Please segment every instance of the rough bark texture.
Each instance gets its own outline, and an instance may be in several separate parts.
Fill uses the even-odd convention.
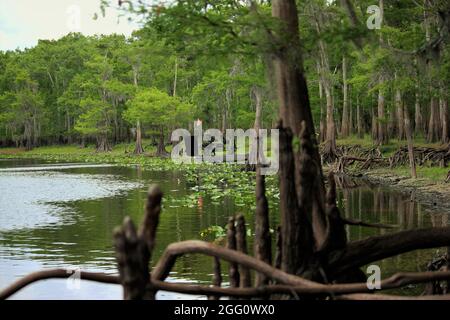
[[[112,149],[108,141],[107,135],[105,134],[101,134],[103,135],[98,136],[97,141],[97,146],[96,151],[99,152],[108,152],[112,150]]]
[[[268,202],[265,193],[265,177],[259,173],[260,169],[258,166],[256,177],[256,201],[255,224],[254,251],[254,257],[271,265],[272,260],[271,239],[269,221],[269,211]],[[268,279],[264,275],[257,273],[255,280],[255,286],[260,286],[268,283]]]
[[[424,126],[423,119],[422,110],[420,102],[420,97],[418,92],[416,92],[415,97],[415,126],[414,128],[415,134],[419,136],[420,135],[424,134]]]
[[[276,82],[280,114],[283,128],[291,131],[294,137],[299,137],[302,122],[305,133],[311,141],[312,149],[312,166],[308,169],[313,172],[310,182],[315,191],[309,200],[311,210],[307,211],[310,217],[314,239],[317,247],[321,247],[326,239],[326,221],[324,205],[325,201],[325,190],[322,177],[322,172],[312,118],[307,86],[303,71],[298,28],[298,15],[295,0],[274,0],[272,4],[272,16],[284,23],[278,38],[283,41],[283,45],[274,52],[274,78]],[[291,181],[280,181],[280,198],[286,198],[289,203],[285,207],[294,208],[300,204],[295,205],[296,197],[285,193],[293,191],[297,193],[298,199],[302,199],[302,194],[300,167],[302,153],[300,149],[292,150],[292,146],[286,146],[285,148],[291,149],[290,155],[283,155],[280,149],[280,161],[282,157],[287,157],[283,160],[294,167],[288,172],[289,176],[283,179]],[[285,242],[293,240],[300,235],[305,237],[304,226],[298,224],[288,225],[282,222],[283,237],[283,256],[287,250],[295,251],[301,247],[301,242],[293,242],[294,249],[289,249],[284,248]],[[305,262],[299,259],[298,253],[294,253],[289,262],[285,256],[285,267],[291,270],[300,270]],[[284,210],[285,221],[298,220],[299,210],[289,211]],[[295,175],[295,185],[292,184],[292,171]],[[284,175],[281,168],[280,176]],[[303,213],[301,219],[306,219]],[[307,255],[303,251],[301,255]],[[280,168],[284,166],[280,163]],[[289,138],[284,137],[285,141]]]
[[[220,260],[218,257],[214,257],[213,275],[212,281],[212,285],[216,287],[221,287],[222,282],[221,267]],[[209,295],[208,298],[208,300],[219,300],[220,296],[214,295]]]
[[[405,127],[404,129],[405,123],[403,105],[401,92],[398,88],[396,91],[395,97],[397,116],[397,127],[398,139],[400,140],[404,140],[405,138]]]
[[[377,118],[374,110],[372,107],[371,114],[371,132],[372,140],[377,141],[378,141],[378,129]]]
[[[124,289],[124,300],[154,299],[155,292],[150,289],[150,277],[149,262],[155,244],[156,232],[159,222],[159,218],[161,207],[162,191],[156,186],[152,186],[149,190],[144,221],[138,233],[134,224],[129,217],[125,218],[123,226],[116,229],[114,233],[114,240],[120,278],[121,283]]]
[[[414,150],[412,134],[410,117],[409,114],[408,109],[406,106],[404,109],[404,120],[405,132],[407,140],[408,146],[408,152],[410,163],[411,176],[414,178],[417,178],[416,166],[414,156]]]
[[[236,238],[235,219],[234,217],[230,217],[228,221],[227,230],[227,248],[231,250],[237,250]],[[230,287],[239,287],[240,278],[239,275],[238,264],[236,263],[230,263],[229,266],[229,277]]]
[[[245,220],[243,215],[238,215],[236,219],[236,237],[237,251],[242,252],[240,253],[248,254],[246,237],[247,237],[246,231]],[[240,281],[239,286],[242,288],[251,287],[251,278],[249,269],[242,265],[239,265],[239,269]]]
[[[140,154],[144,153],[144,150],[142,144],[142,138],[141,125],[140,121],[137,121],[136,128],[136,143],[135,147],[134,154]]]
[[[357,121],[357,134],[360,139],[364,138],[364,130],[362,122],[361,107],[360,105],[359,96],[357,98],[357,115],[356,113]]]
[[[335,257],[330,259],[330,270],[334,272],[341,272],[346,270],[351,267],[361,267],[368,263],[386,258],[414,250],[450,246],[450,227],[442,227],[440,228],[430,228],[404,231],[380,236],[376,236],[361,240],[348,243],[347,247],[343,252],[339,252]]]
[[[385,114],[385,98],[382,89],[380,89],[378,95],[378,116],[376,122],[377,120],[377,143],[381,145],[384,144],[388,143],[389,139],[387,132]],[[384,80],[380,80],[381,82]]]
[[[165,157],[169,155],[165,148],[164,129],[162,126],[160,129],[160,132],[158,142],[156,155],[160,157]]]
[[[440,141],[441,131],[440,129],[441,127],[438,117],[439,119],[439,102],[438,98],[434,97],[431,98],[430,107],[430,113],[428,129],[427,141],[431,143],[432,142]]]
[[[281,269],[289,273],[295,274],[300,269],[302,272],[306,267],[306,262],[312,254],[311,250],[312,236],[312,230],[310,230],[309,225],[303,212],[300,211],[295,184],[292,178],[291,174],[295,169],[294,159],[292,147],[292,134],[289,128],[285,128],[279,126],[280,133],[279,137],[280,141],[280,169],[279,169],[280,193],[281,235]]]
[[[450,121],[448,101],[446,98],[441,98],[440,107],[441,105],[441,117],[442,127],[441,144],[445,144],[450,142],[450,125],[449,121]]]
[[[345,56],[344,56],[342,60],[342,64],[343,86],[343,105],[342,116],[341,135],[343,138],[348,137],[348,136],[350,132],[349,113],[348,89],[347,76],[347,60]]]

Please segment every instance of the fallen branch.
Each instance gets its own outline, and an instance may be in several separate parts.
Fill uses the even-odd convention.
[[[271,285],[254,288],[223,288],[216,286],[205,286],[180,283],[171,283],[158,280],[152,280],[151,285],[151,290],[155,292],[159,290],[196,295],[230,296],[243,298],[260,297],[265,297],[271,294],[303,294],[345,294],[347,295],[337,297],[344,299],[368,299],[372,296],[379,298],[383,297],[389,300],[393,300],[396,296],[364,294],[360,292],[374,292],[368,288],[366,283],[324,285],[319,283],[311,282],[315,287],[307,287],[300,285]],[[398,287],[425,282],[446,280],[450,279],[450,271],[445,272],[398,273],[380,282],[381,290],[400,288]],[[23,288],[37,281],[58,278],[70,278],[73,274],[73,270],[57,269],[52,269],[32,273],[15,282],[0,292],[0,300],[6,299]],[[81,271],[80,276],[80,280],[88,280],[102,283],[115,284],[120,284],[120,280],[118,276]],[[448,296],[435,296],[427,296],[437,299]],[[416,299],[416,297],[398,297],[404,299]],[[353,294],[358,291],[360,294]]]
[[[335,273],[340,273],[350,268],[363,266],[369,263],[414,250],[425,249],[450,246],[450,227],[442,227],[438,228],[430,228],[404,231],[385,235],[372,237],[366,239],[348,243],[347,247],[342,251],[336,252],[330,257],[329,268],[330,272]]]
[[[316,283],[291,274],[286,273],[252,257],[237,251],[218,246],[207,242],[195,240],[186,241],[170,244],[166,249],[152,272],[152,280],[158,280],[162,281],[166,279],[170,272],[178,257],[187,254],[204,254],[220,258],[229,262],[235,262],[247,268],[252,269],[263,274],[272,279],[284,284],[299,285],[307,287],[311,287],[316,285]]]
[[[74,275],[75,270],[58,269],[52,269],[50,270],[45,270],[32,273],[18,280],[0,292],[0,300],[4,300],[6,299],[23,288],[33,283],[41,280],[62,278],[63,279],[68,278]],[[120,280],[118,276],[110,275],[103,273],[96,273],[81,271],[79,274],[81,280],[86,280],[104,283],[115,284],[120,284]]]
[[[396,225],[385,224],[379,223],[373,223],[365,222],[361,220],[355,220],[347,218],[341,218],[341,220],[345,223],[343,224],[349,225],[360,226],[377,228],[392,229],[399,227]]]

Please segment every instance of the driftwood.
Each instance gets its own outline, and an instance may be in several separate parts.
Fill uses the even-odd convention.
[[[355,164],[355,162],[359,162],[360,164],[358,167],[359,170],[365,170],[379,166],[389,165],[388,159],[380,157],[372,157],[364,158],[352,156],[343,156],[338,158],[334,166],[333,171],[340,174],[346,174],[347,172],[346,170],[348,166]]]
[[[428,165],[435,166],[446,167],[450,160],[450,144],[438,148],[428,147],[414,147],[413,152],[414,158],[418,166],[419,165]],[[390,162],[390,167],[403,166],[409,165],[410,161],[408,151],[409,153],[408,147],[404,146],[406,147],[402,147],[391,156],[389,160]]]
[[[378,148],[366,149],[359,146],[341,146],[340,154],[337,158],[332,169],[335,173],[346,174],[348,167],[358,163],[357,170],[365,170],[378,167],[384,167],[388,166],[392,168],[399,166],[410,166],[412,156],[414,160],[414,165],[426,165],[446,167],[450,161],[450,144],[437,148],[431,147],[418,147],[406,146],[399,148],[390,158],[383,158],[381,153]],[[449,173],[445,182],[450,181],[450,171]]]
[[[389,163],[387,158],[383,158],[382,154],[378,146],[370,148],[366,148],[359,145],[351,145],[347,146],[343,145],[337,147],[338,152],[337,153],[338,155],[333,164],[332,169],[333,172],[339,174],[347,174],[347,168],[352,165],[357,164],[357,170],[366,170],[372,168],[388,165]],[[323,148],[320,149],[321,155],[323,152]]]

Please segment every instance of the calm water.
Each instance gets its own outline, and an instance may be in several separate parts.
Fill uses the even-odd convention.
[[[157,244],[154,261],[158,259],[167,245],[173,242],[191,239],[201,239],[201,232],[213,225],[225,226],[229,215],[243,211],[251,225],[251,212],[235,206],[232,199],[226,198],[221,204],[214,204],[207,198],[198,198],[193,207],[186,207],[171,199],[189,196],[193,186],[188,184],[180,172],[157,172],[145,171],[138,167],[123,167],[107,165],[69,164],[53,164],[30,160],[0,160],[0,288],[29,273],[44,268],[80,268],[87,271],[100,271],[113,274],[117,272],[112,245],[112,231],[128,215],[139,224],[142,219],[147,187],[155,182],[160,185],[165,195],[164,207],[157,238]],[[394,223],[401,229],[447,225],[449,221],[449,215],[442,212],[429,212],[419,204],[410,201],[409,197],[382,188],[364,187],[341,190],[339,194],[339,204],[345,216],[372,222]],[[13,299],[121,299],[122,291],[119,286],[98,284],[82,280],[80,288],[74,288],[72,283],[65,280],[48,280],[36,283],[14,295]],[[179,259],[168,280],[173,281],[207,283],[211,282],[212,258],[198,255],[189,255]],[[379,262],[384,277],[399,270],[406,271],[423,270],[428,260],[432,258],[436,250],[415,252]],[[351,226],[348,230],[350,240],[358,239],[389,231]],[[158,299],[179,299],[187,296],[161,292]],[[278,219],[276,210],[272,210],[272,226],[276,226]]]

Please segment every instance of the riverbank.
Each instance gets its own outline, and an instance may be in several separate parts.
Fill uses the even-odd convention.
[[[214,203],[219,203],[226,197],[231,197],[238,207],[253,211],[255,207],[255,185],[254,172],[245,171],[242,166],[224,163],[220,164],[203,163],[199,164],[178,164],[168,159],[154,157],[151,152],[140,155],[135,155],[127,150],[133,150],[134,145],[121,144],[114,146],[111,152],[103,153],[97,153],[93,147],[87,148],[81,148],[77,146],[61,146],[39,147],[29,151],[18,149],[0,149],[0,159],[33,159],[46,161],[50,163],[59,163],[76,162],[100,164],[104,163],[122,166],[139,166],[142,170],[153,171],[179,171],[188,182],[193,186],[190,195],[176,199],[177,205],[190,206],[196,205],[198,197],[209,196]],[[277,176],[266,176],[266,194],[269,200],[269,206],[273,207],[277,202],[279,195]]]
[[[441,209],[450,212],[450,183],[445,182],[450,167],[428,166],[417,166],[417,179],[411,178],[410,170],[409,166],[397,166],[393,168],[376,168],[360,170],[355,164],[348,170],[349,175],[359,177],[368,180],[370,183],[387,186],[397,191],[411,195],[411,200],[416,200],[430,208]],[[337,146],[357,146],[363,149],[369,150],[374,148],[373,142],[367,137],[360,139],[354,137],[343,140],[337,140]],[[393,139],[387,144],[378,148],[383,158],[388,158],[394,154],[398,149],[405,146],[406,142]],[[437,148],[441,146],[437,143],[429,144],[422,139],[415,139],[414,147],[428,147]]]
[[[252,193],[251,187],[244,187],[244,182],[250,182],[247,175],[231,174],[232,178],[227,178],[231,172],[229,166],[217,168],[219,166],[204,165],[208,174],[201,174],[196,170],[200,165],[184,165],[176,164],[169,160],[152,157],[152,150],[143,155],[134,155],[128,150],[133,150],[133,144],[122,144],[114,146],[112,152],[104,153],[97,153],[93,147],[83,148],[76,146],[57,146],[41,147],[28,151],[22,149],[10,148],[0,149],[0,158],[39,159],[51,162],[74,162],[97,163],[109,163],[127,166],[132,165],[139,165],[143,168],[156,171],[171,170],[181,170],[186,171],[188,180],[204,179],[210,187],[210,193],[216,190],[214,197],[220,194],[218,186],[226,179],[235,187],[249,189],[248,192],[243,192],[238,198],[246,198],[245,204],[249,204],[253,202],[251,197]],[[411,179],[409,173],[409,168],[400,166],[393,169],[385,168],[380,168],[365,170],[350,170],[350,175],[366,179],[372,183],[387,186],[403,193],[407,193],[420,202],[430,207],[438,207],[450,212],[450,183],[444,183],[449,168],[417,166],[418,179]],[[382,150],[384,157],[388,157],[400,143],[394,141]],[[270,196],[277,196],[276,184],[268,183]],[[353,145],[359,145],[365,147],[364,140],[352,140]],[[342,139],[338,144],[343,145]]]
[[[393,170],[385,169],[375,169],[364,173],[363,177],[373,183],[389,186],[391,188],[397,191],[410,194],[412,200],[416,200],[430,208],[443,209],[447,212],[450,212],[450,183],[445,183],[443,180],[437,181],[432,178],[434,174],[429,173],[426,177],[421,177],[420,172],[421,168],[418,169],[419,177],[415,179],[402,173],[409,169],[405,168],[398,168]],[[433,168],[435,173],[441,171],[443,176],[448,168]]]

